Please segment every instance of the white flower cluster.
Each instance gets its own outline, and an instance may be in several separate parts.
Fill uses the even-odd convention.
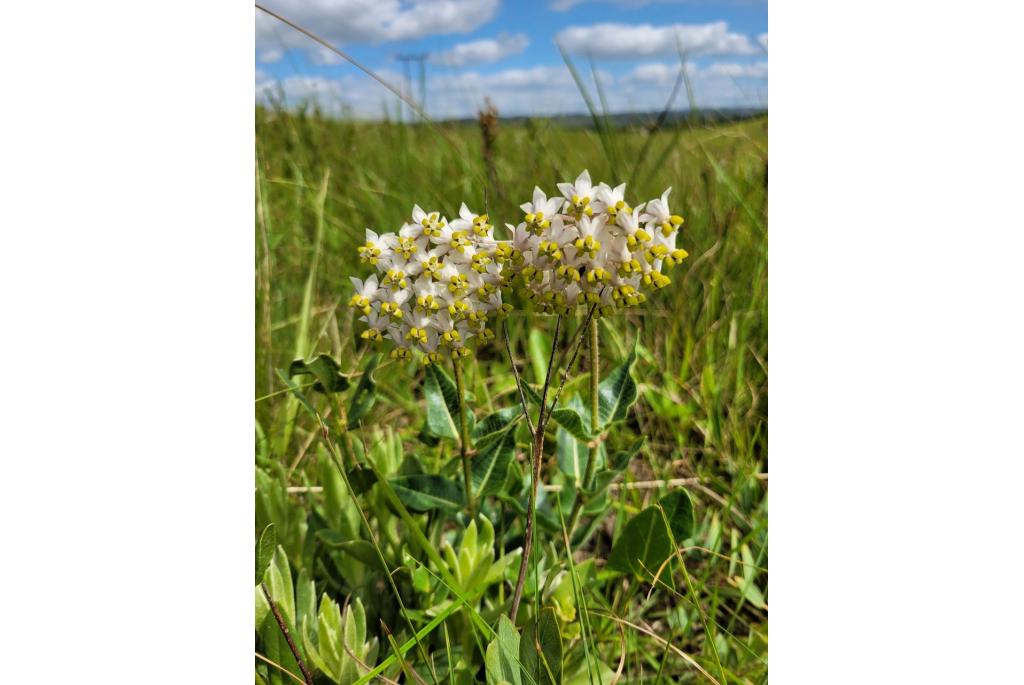
[[[474,214],[463,203],[459,218],[450,222],[438,212],[424,212],[418,205],[413,208],[411,220],[397,232],[379,235],[367,228],[365,244],[358,248],[360,260],[376,268],[377,273],[366,279],[351,278],[356,290],[348,304],[362,313],[360,319],[369,325],[362,335],[365,340],[381,341],[386,337],[395,343],[391,358],[408,359],[415,348],[424,353],[423,363],[439,362],[447,352],[455,358],[469,355],[465,342],[473,337],[482,342],[494,338],[494,333],[487,325],[490,317],[508,312],[511,306],[501,303],[502,267],[512,256],[510,244],[493,240],[493,228],[487,216]]]
[[[526,216],[518,226],[506,225],[512,233],[512,262],[526,286],[528,296],[548,312],[564,312],[579,304],[596,303],[602,315],[615,307],[635,306],[647,300],[643,289],[660,288],[672,282],[662,271],[662,266],[675,266],[687,256],[687,251],[675,247],[682,216],[671,214],[668,203],[671,187],[660,198],[632,207],[625,201],[625,183],[613,188],[603,183],[594,186],[586,169],[573,183],[558,183],[561,197],[548,198],[541,189],[535,187],[532,202],[520,205]]]

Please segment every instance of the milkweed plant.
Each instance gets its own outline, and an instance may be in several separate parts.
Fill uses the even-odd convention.
[[[507,239],[496,238],[493,219],[462,204],[455,219],[417,205],[396,232],[367,230],[357,255],[366,272],[350,276],[353,289],[346,302],[362,325],[358,335],[397,363],[416,360],[409,373],[422,364],[424,408],[420,441],[438,456],[432,461],[408,457],[390,428],[373,427],[380,439],[371,447],[360,436],[377,389],[372,376],[382,355],[374,355],[363,371],[342,372],[342,363],[325,356],[294,362],[286,379],[297,401],[317,416],[324,441],[324,506],[318,516],[314,547],[290,555],[309,564],[330,563],[352,588],[377,572],[380,607],[356,599],[342,609],[325,591],[317,609],[313,584],[304,568],[293,586],[287,550],[276,544],[273,526],[264,531],[257,546],[257,623],[269,657],[297,670],[307,683],[317,679],[348,685],[404,676],[406,682],[558,683],[575,677],[582,682],[609,682],[607,666],[588,647],[589,620],[581,588],[597,573],[618,573],[655,583],[693,527],[692,505],[684,490],[675,490],[628,520],[604,560],[573,561],[573,553],[592,535],[608,505],[607,490],[645,444],[643,438],[612,452],[614,427],[627,418],[639,392],[632,374],[636,351],[601,378],[599,318],[646,304],[651,293],[671,283],[673,271],[688,255],[679,244],[684,218],[670,209],[670,188],[657,198],[633,205],[624,185],[594,184],[585,170],[572,182],[558,183],[555,195],[535,187],[517,223],[504,223]],[[466,386],[463,365],[481,346],[494,345],[499,334],[514,384],[513,403],[482,416]],[[555,317],[550,354],[537,386],[524,381],[506,329],[511,316],[526,326]],[[561,398],[585,344],[589,352],[589,407],[581,393]],[[330,417],[316,409],[294,377],[312,376],[306,387],[329,397]],[[538,555],[534,549],[538,525],[563,543]],[[557,468],[546,468],[545,441],[553,418]],[[379,622],[387,645],[367,636],[370,613]],[[571,320],[579,320],[572,335],[561,335]]]

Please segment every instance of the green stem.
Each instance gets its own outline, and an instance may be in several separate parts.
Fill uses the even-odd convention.
[[[591,409],[591,431],[595,441],[590,449],[590,457],[586,466],[583,484],[585,488],[590,488],[599,452],[600,444],[598,433],[600,419],[599,412],[599,385],[600,381],[599,364],[600,360],[599,349],[599,331],[597,318],[592,318],[590,324],[590,373]]]
[[[594,471],[600,448],[600,442],[598,432],[600,420],[599,409],[599,386],[600,382],[599,365],[600,360],[599,349],[599,331],[597,318],[591,318],[589,326],[590,339],[589,343],[590,359],[591,427],[593,441],[582,481],[577,486],[578,490],[576,500],[569,518],[568,532],[570,536],[574,531],[580,517],[585,498],[583,491],[591,487]]]
[[[460,419],[460,451],[463,467],[467,507],[471,520],[474,516],[474,507],[472,485],[470,455],[470,445],[467,410],[465,404],[465,397],[463,373],[462,366],[459,358],[453,358],[453,364],[458,400]]]

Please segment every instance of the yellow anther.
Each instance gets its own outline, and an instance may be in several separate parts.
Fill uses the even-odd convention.
[[[672,225],[677,226],[681,225],[685,221],[682,217],[678,215],[673,215],[669,218]]]
[[[675,249],[665,260],[666,264],[670,266],[674,266],[679,263],[683,261],[688,255],[686,251],[682,249]]]
[[[410,356],[410,352],[408,348],[402,347],[396,347],[392,349],[389,355],[391,359],[398,360],[407,360]]]

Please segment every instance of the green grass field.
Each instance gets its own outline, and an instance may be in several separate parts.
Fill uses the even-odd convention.
[[[569,556],[558,528],[541,526],[535,550],[540,584],[578,573],[587,577],[570,595],[575,613],[570,621],[564,593],[553,600],[560,608],[565,682],[629,683],[766,682],[767,672],[767,117],[724,124],[617,130],[564,129],[544,119],[514,125],[498,123],[493,150],[485,156],[480,128],[471,124],[411,125],[333,120],[314,113],[256,109],[256,305],[257,535],[272,522],[292,578],[276,578],[278,593],[313,582],[313,595],[297,590],[289,619],[298,635],[313,598],[325,593],[342,606],[359,598],[367,613],[366,640],[377,639],[374,665],[395,654],[381,620],[401,646],[444,608],[424,605],[431,564],[408,545],[409,530],[375,489],[356,499],[338,479],[318,425],[277,374],[295,359],[329,353],[347,374],[359,372],[375,350],[359,338],[360,324],[345,305],[352,292],[349,277],[369,274],[355,254],[365,229],[397,231],[415,204],[456,216],[461,202],[489,214],[504,239],[504,223],[518,223],[535,184],[549,192],[587,168],[595,181],[629,182],[627,197],[637,203],[672,187],[672,208],[686,219],[678,243],[691,255],[672,272],[673,282],[652,296],[645,307],[601,319],[602,377],[625,358],[637,340],[639,398],[613,443],[621,447],[644,435],[648,440],[609,494],[608,506],[584,527]],[[429,445],[418,438],[423,420],[423,367],[390,361],[385,356],[375,373],[376,401],[349,438],[398,473],[412,454],[429,470],[443,473],[457,452],[450,444]],[[693,501],[694,528],[658,582],[604,572],[605,559],[628,519],[666,493],[683,487]],[[487,633],[462,609],[450,615],[382,673],[392,681],[482,682]],[[480,416],[518,400],[500,338],[469,359],[465,377]],[[541,382],[555,320],[520,306],[508,319],[511,342],[527,382]],[[484,510],[495,522],[497,555],[522,545],[522,525],[502,501]],[[476,603],[477,616],[494,627],[516,580],[514,568]],[[408,612],[404,618],[362,532],[357,506],[364,509]],[[295,659],[267,627],[257,631],[257,653],[298,675]],[[432,544],[458,539],[467,521],[417,514]],[[549,487],[565,483],[555,464],[556,439],[549,439],[542,482]],[[295,682],[258,658],[257,681]],[[565,391],[586,398],[589,370],[585,363]],[[306,391],[318,411],[338,417],[340,404]],[[515,459],[525,465],[529,450],[520,444]],[[583,320],[581,314],[566,323],[571,331]]]

